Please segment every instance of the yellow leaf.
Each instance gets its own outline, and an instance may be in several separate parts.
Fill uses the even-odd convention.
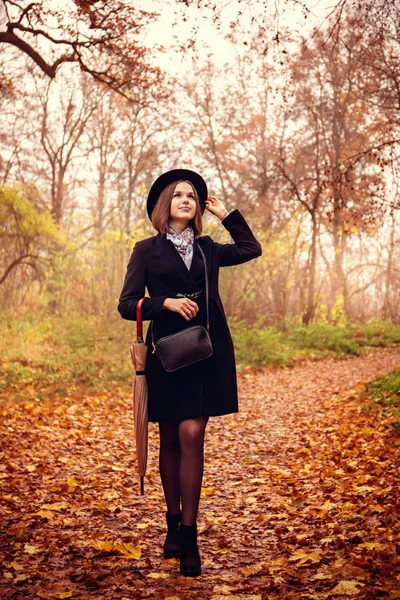
[[[302,470],[307,473],[309,473],[312,467],[312,464],[308,463],[306,464],[305,464]]]
[[[361,428],[361,432],[365,435],[370,435],[374,433],[374,429],[368,426]]]
[[[30,545],[26,543],[24,546],[24,551],[29,554],[32,555],[42,552],[39,549],[34,546]]]
[[[385,545],[378,542],[366,542],[361,544],[360,543],[359,547],[366,548],[369,550],[377,549],[378,550],[383,550],[385,549]]]
[[[165,597],[164,600],[181,600],[181,598],[177,596],[167,596],[169,597]]]
[[[7,563],[7,567],[9,568],[11,567],[15,570],[23,570],[24,568],[24,566],[20,565],[18,562],[14,561],[10,563]]]
[[[228,548],[219,548],[217,545],[216,549],[216,553],[220,554],[224,554],[230,551],[229,550]]]
[[[358,228],[357,226],[353,226],[351,229],[352,232],[354,233],[358,232]]]
[[[4,479],[9,477],[10,476],[6,473],[0,473],[0,479]]]
[[[364,486],[359,486],[355,487],[355,492],[358,493],[370,492],[374,491],[374,488],[370,486],[366,485],[362,485]]]
[[[328,574],[320,573],[318,573],[312,576],[311,577],[312,580],[325,580],[332,579],[333,577],[332,575]]]
[[[309,562],[316,563],[320,562],[321,558],[321,554],[318,552],[312,552],[308,553],[300,549],[298,550],[289,557],[289,562],[299,562],[299,566],[305,564]]]
[[[321,507],[321,511],[323,512],[327,512],[331,510],[331,509],[335,507],[335,504],[331,502],[329,501],[331,500],[327,500]]]
[[[141,555],[141,550],[140,546],[134,546],[130,544],[124,543],[117,543],[111,540],[105,541],[97,541],[94,545],[94,547],[102,551],[109,552],[117,552],[121,554],[126,558],[135,559],[135,560],[140,559]]]
[[[100,541],[95,544],[95,547],[101,551],[110,552],[115,550],[114,543],[113,541]]]
[[[242,600],[240,596],[236,595],[227,595],[215,594],[217,595],[212,595],[210,598],[210,600]]]
[[[360,590],[357,586],[362,586],[365,585],[356,580],[342,580],[330,593],[334,595],[357,595]]]
[[[36,466],[34,465],[28,465],[25,467],[28,472],[34,472],[36,470]]]
[[[207,496],[212,495],[214,492],[214,488],[210,487],[202,487],[201,490],[201,494]]]
[[[36,514],[45,518],[53,518],[54,516],[53,512],[46,510],[41,510],[36,513]]]
[[[245,498],[245,501],[246,503],[255,504],[258,502],[257,498],[253,496],[249,496]]]
[[[24,581],[27,579],[29,579],[29,575],[25,574],[19,574],[21,575],[17,575],[14,580],[15,583],[19,582]]]
[[[258,563],[248,567],[244,567],[240,568],[240,570],[245,576],[246,577],[253,575],[263,570],[266,565],[265,563]]]
[[[65,592],[61,592],[57,593],[56,598],[61,599],[69,598],[73,596],[73,591],[69,591]]]
[[[138,546],[134,546],[131,544],[124,543],[122,544],[117,544],[117,548],[124,556],[128,558],[132,558],[137,560],[141,558],[141,548],[138,544]]]
[[[107,492],[103,494],[103,498],[108,499],[116,499],[120,498],[120,494],[118,492],[114,491],[110,492]]]
[[[218,584],[216,585],[215,585],[212,591],[213,594],[219,594],[223,595],[228,596],[230,595],[232,591],[236,591],[236,588],[233,587],[226,584]]]
[[[148,578],[155,579],[165,579],[169,577],[169,573],[153,572],[147,575]]]
[[[67,482],[67,486],[70,487],[75,487],[79,485],[78,481],[76,480],[74,476],[72,476],[68,478]]]
[[[112,465],[111,468],[114,471],[124,472],[125,470],[125,469],[120,467],[116,465]]]
[[[60,502],[56,503],[50,504],[45,504],[41,506],[41,510],[42,509],[53,511],[59,511],[63,509],[68,507],[68,504],[64,502]]]

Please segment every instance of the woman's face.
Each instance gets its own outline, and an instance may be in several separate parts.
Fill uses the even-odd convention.
[[[196,216],[196,202],[193,189],[190,183],[184,182],[180,182],[175,188],[170,208],[170,221],[172,226],[175,222],[186,223],[186,225]]]

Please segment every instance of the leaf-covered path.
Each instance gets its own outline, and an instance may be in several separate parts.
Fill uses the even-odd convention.
[[[31,401],[16,405],[11,397],[2,399],[0,408],[2,447],[0,469],[1,495],[1,598],[154,599],[192,599],[235,600],[355,598],[399,598],[399,570],[400,536],[398,513],[399,438],[374,412],[361,411],[359,396],[365,382],[400,365],[398,349],[376,351],[367,356],[299,365],[285,370],[248,372],[239,377],[241,413],[211,420],[207,430],[205,475],[199,520],[203,575],[195,579],[181,577],[176,559],[163,560],[161,546],[164,533],[164,510],[157,468],[157,428],[151,425],[149,471],[144,498],[139,496],[135,467],[129,390],[118,390],[114,395],[56,398],[51,404]]]

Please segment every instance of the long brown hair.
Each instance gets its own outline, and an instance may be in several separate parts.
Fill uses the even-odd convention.
[[[196,213],[194,218],[189,223],[193,228],[195,237],[201,236],[202,230],[202,214],[199,197],[196,190],[190,181],[182,180],[170,183],[161,193],[152,212],[151,219],[153,227],[160,233],[165,234],[169,232],[170,207],[175,189],[179,183],[184,182],[190,184],[193,190],[196,206]]]

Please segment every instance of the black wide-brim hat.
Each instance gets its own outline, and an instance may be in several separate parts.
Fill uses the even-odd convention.
[[[199,197],[202,214],[204,212],[208,195],[207,185],[204,180],[200,175],[193,171],[185,169],[175,169],[164,173],[159,177],[155,181],[151,187],[148,195],[147,204],[147,212],[150,219],[154,208],[161,193],[168,185],[176,181],[189,181],[195,188]]]

